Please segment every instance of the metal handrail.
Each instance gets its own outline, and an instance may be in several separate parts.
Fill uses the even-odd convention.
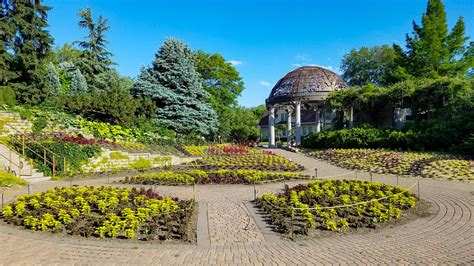
[[[55,157],[60,158],[62,158],[61,157],[49,149],[44,146],[40,143],[32,138],[27,136],[25,133],[8,124],[5,124],[4,127],[7,126],[21,136],[22,151],[23,157],[25,154],[25,148],[32,152],[32,153],[36,155],[41,159],[42,159],[45,164],[48,164],[52,166],[52,174],[53,178],[55,175],[56,169],[56,162]],[[30,143],[34,143],[40,146],[44,151],[44,155],[41,155],[29,147],[25,144],[25,138],[30,141],[28,142]],[[49,161],[46,156],[47,151],[51,153],[53,157],[52,161]],[[63,171],[64,172],[66,172],[66,158],[63,157],[64,162]]]
[[[17,164],[11,160],[11,159],[7,157],[3,154],[0,153],[1,156],[7,160],[8,160],[8,162],[16,166],[20,169],[22,169],[23,165],[21,164],[22,165]]]
[[[49,149],[43,146],[42,144],[30,137],[28,137],[28,135],[12,126],[8,124],[3,125],[10,128],[14,130],[17,133],[23,137],[25,137],[32,142],[33,142],[39,145],[40,147],[56,156],[60,157],[58,155]]]

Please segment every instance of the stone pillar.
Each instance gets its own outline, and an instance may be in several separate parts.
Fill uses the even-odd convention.
[[[321,125],[320,114],[320,110],[318,107],[316,110],[316,123],[315,121],[316,127],[316,132],[320,132],[321,130]]]
[[[288,115],[287,126],[287,147],[290,147],[291,145],[291,128],[292,130],[291,119],[292,113],[289,109],[288,111]]]
[[[348,126],[350,129],[353,128],[353,108],[351,105],[350,110],[349,117],[349,121]]]
[[[271,107],[270,111],[269,109],[269,119],[268,123],[269,133],[269,147],[275,147],[275,128],[274,123],[275,115],[275,111],[274,107]]]
[[[301,144],[301,102],[298,101],[296,104],[295,114],[296,118],[295,125],[295,132],[296,146],[300,146]]]

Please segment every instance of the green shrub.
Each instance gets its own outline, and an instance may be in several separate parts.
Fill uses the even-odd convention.
[[[143,170],[150,169],[152,166],[152,164],[151,160],[146,159],[141,157],[132,164],[132,168],[140,171]]]
[[[35,119],[32,125],[32,131],[35,133],[39,133],[48,125],[48,121],[43,117],[38,117],[40,118]]]
[[[44,153],[44,147],[56,154],[54,158],[57,172],[64,172],[64,157],[66,160],[68,170],[76,171],[80,171],[82,165],[86,164],[90,159],[100,153],[101,149],[100,147],[93,145],[84,145],[68,142],[55,140],[47,138],[49,139],[37,139],[37,142],[29,143],[28,146],[29,148],[25,150],[26,156],[33,159],[35,162],[37,167],[49,175],[52,174],[52,165],[49,163],[44,163],[43,155]],[[46,152],[46,160],[53,163],[53,154],[50,152]],[[17,150],[21,151],[21,143],[14,143]]]
[[[14,185],[26,185],[27,183],[24,179],[17,177],[11,173],[1,170],[0,171],[0,187],[2,187]]]
[[[21,119],[29,119],[33,116],[33,112],[29,109],[22,108],[18,110],[20,111],[18,112]]]
[[[16,105],[16,97],[15,92],[11,89],[7,87],[0,86],[0,106],[7,105],[11,107]]]
[[[366,128],[341,129],[341,130],[324,131],[308,135],[303,140],[303,146],[309,148],[323,149],[328,148],[378,148],[401,149],[419,149],[417,142],[418,134],[414,133],[413,131],[403,132],[391,130],[381,130],[373,128]]]

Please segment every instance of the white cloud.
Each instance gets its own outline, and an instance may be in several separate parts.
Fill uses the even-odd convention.
[[[308,54],[302,53],[301,54],[297,54],[295,57],[297,61],[306,61],[311,57]]]
[[[296,63],[294,64],[291,65],[298,68],[302,66],[303,65],[299,64]]]
[[[271,85],[271,83],[266,81],[260,81],[259,84],[264,87],[270,87]]]
[[[234,60],[230,60],[228,61],[231,65],[235,66],[243,64],[243,62],[242,61]]]

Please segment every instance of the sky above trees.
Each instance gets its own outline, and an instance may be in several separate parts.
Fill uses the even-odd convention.
[[[236,0],[226,1],[209,0],[195,1],[176,0],[138,1],[46,0],[45,4],[54,7],[49,13],[50,32],[55,39],[55,45],[60,45],[80,39],[85,35],[77,26],[76,16],[80,9],[90,7],[94,10],[94,16],[101,15],[109,19],[110,31],[108,31],[109,47],[120,74],[136,78],[141,66],[150,64],[150,59],[161,45],[166,37],[173,37],[183,40],[194,50],[203,50],[209,53],[219,53],[235,64],[243,79],[246,88],[239,99],[240,104],[246,106],[255,106],[263,103],[275,83],[286,73],[301,65],[319,65],[337,71],[343,56],[353,48],[394,43],[405,45],[405,34],[412,32],[412,20],[419,21],[426,7],[426,0],[352,1],[341,0],[329,1]],[[474,37],[474,0],[444,0],[450,30],[459,16],[464,16],[466,27],[466,36]]]

